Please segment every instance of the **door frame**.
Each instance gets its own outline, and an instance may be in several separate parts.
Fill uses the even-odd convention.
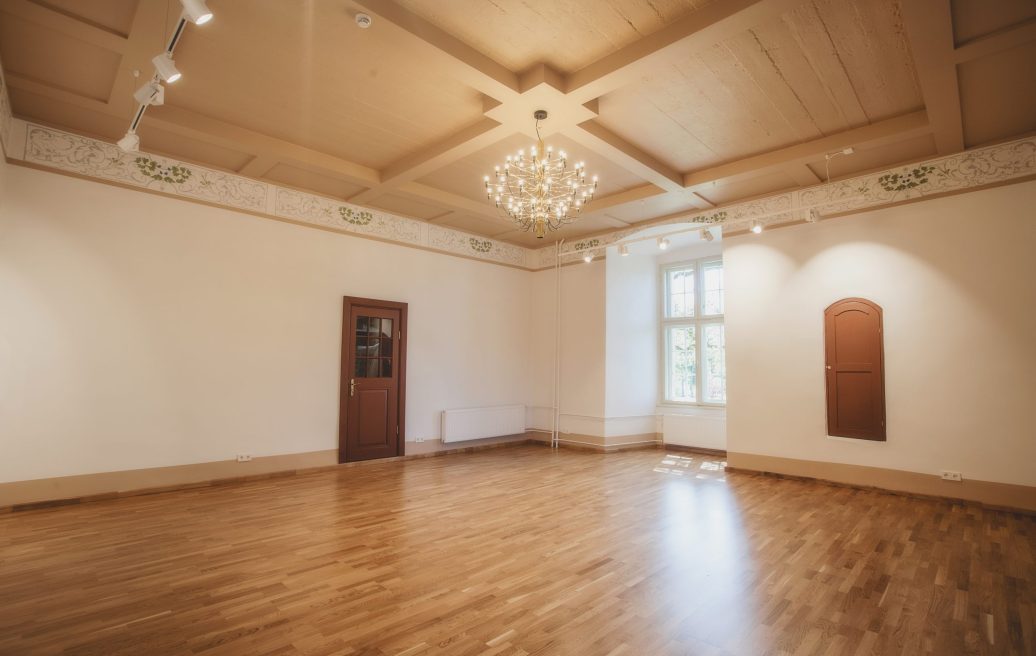
[[[370,307],[400,311],[399,342],[399,360],[397,367],[399,382],[397,410],[397,420],[399,429],[397,439],[397,456],[405,456],[405,419],[407,340],[407,323],[408,303],[349,296],[344,296],[343,307],[340,378],[338,463],[346,463],[346,445],[348,422],[348,395],[350,372],[350,352],[353,341],[352,337],[351,314],[354,306]]]

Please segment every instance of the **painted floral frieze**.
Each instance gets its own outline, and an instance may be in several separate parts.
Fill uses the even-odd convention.
[[[422,222],[349,205],[313,194],[274,186],[275,201],[273,211],[276,216],[321,226],[331,227],[344,231],[380,237],[387,240],[410,244],[422,244]]]
[[[29,124],[27,128],[25,160],[86,176],[94,177],[251,211],[266,211],[267,184],[227,173],[186,164],[155,155],[125,153],[114,145],[48,128]]]

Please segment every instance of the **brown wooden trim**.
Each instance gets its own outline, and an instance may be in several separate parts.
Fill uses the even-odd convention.
[[[696,453],[716,457],[721,457],[725,458],[728,455],[726,450],[715,449],[700,447],[680,445],[668,443],[664,443],[659,446],[663,449],[684,452]]]
[[[944,500],[976,504],[986,508],[1036,515],[1036,487],[1015,484],[967,479],[961,482],[944,481],[937,475],[878,467],[788,458],[758,454],[732,452],[728,454],[727,472],[742,474],[765,475],[792,479],[814,481],[831,485],[878,491],[919,498]]]
[[[306,475],[339,469],[380,464],[384,463],[452,455],[468,454],[486,450],[527,445],[534,443],[529,438],[468,446],[461,446],[435,451],[396,457],[282,470],[151,487],[95,493],[59,498],[0,505],[0,514],[36,510],[129,497],[158,494],[241,483],[275,478]],[[7,486],[16,487],[23,482],[0,483],[0,490]],[[96,474],[84,476],[105,476],[110,474]],[[187,469],[193,465],[176,466]],[[146,468],[133,472],[148,472]],[[213,463],[199,463],[199,465],[208,465]]]
[[[339,435],[339,463],[346,463],[346,444],[348,399],[346,395],[348,374],[350,342],[352,335],[349,323],[353,306],[360,306],[394,310],[400,311],[400,332],[399,345],[400,351],[398,367],[399,377],[397,416],[399,430],[397,437],[397,457],[405,456],[405,444],[406,428],[405,424],[408,317],[408,303],[350,296],[344,296],[343,302],[342,337],[340,361],[340,390]]]

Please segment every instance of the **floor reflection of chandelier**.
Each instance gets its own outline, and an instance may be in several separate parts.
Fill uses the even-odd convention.
[[[584,162],[579,162],[569,168],[565,151],[555,153],[550,146],[545,146],[539,132],[539,122],[547,117],[546,110],[538,110],[533,114],[536,121],[537,144],[526,155],[523,149],[514,156],[507,156],[504,166],[496,166],[493,176],[484,176],[485,190],[488,198],[524,231],[532,231],[537,238],[543,238],[548,230],[555,230],[575,220],[580,212],[593,198],[598,179],[596,175],[587,182]]]

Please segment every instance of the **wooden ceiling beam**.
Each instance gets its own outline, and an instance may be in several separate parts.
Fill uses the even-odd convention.
[[[27,0],[5,0],[3,7],[4,12],[25,20],[45,27],[67,36],[116,53],[123,53],[127,47],[127,38],[112,31],[41,4]]]
[[[681,174],[608,129],[595,120],[582,122],[573,128],[561,131],[565,136],[609,159],[626,170],[667,191],[682,191],[683,187]]]
[[[132,94],[152,76],[154,70],[151,59],[163,49],[168,39],[170,29],[166,7],[161,2],[139,2],[135,12],[117,74],[113,82],[107,101],[112,108],[127,116],[127,128],[137,103]],[[140,76],[135,78],[132,74],[134,70],[140,71]]]
[[[474,124],[420,151],[395,162],[381,171],[378,183],[355,195],[350,201],[360,203],[369,201],[403,184],[417,179],[497,142],[513,133],[511,128],[487,117]]]
[[[963,126],[960,94],[955,52],[950,0],[912,0],[901,4],[901,13],[921,86],[922,94],[932,127],[938,154],[950,154],[964,150]]]
[[[641,39],[567,76],[566,91],[574,100],[583,103],[602,96],[635,80],[644,66],[656,55],[677,46],[691,50],[700,50],[725,40],[789,11],[801,4],[801,0],[717,0]]]
[[[499,100],[517,95],[520,84],[518,75],[497,62],[419,16],[390,0],[355,0],[369,13],[410,33],[429,45],[434,56],[446,59],[452,67],[454,77],[471,87]]]
[[[781,169],[804,164],[822,157],[826,154],[849,147],[860,148],[881,146],[929,133],[932,129],[925,111],[921,110],[814,140],[684,174],[683,181],[687,188],[694,190],[706,188],[713,183],[721,181],[728,182],[749,179]]]

